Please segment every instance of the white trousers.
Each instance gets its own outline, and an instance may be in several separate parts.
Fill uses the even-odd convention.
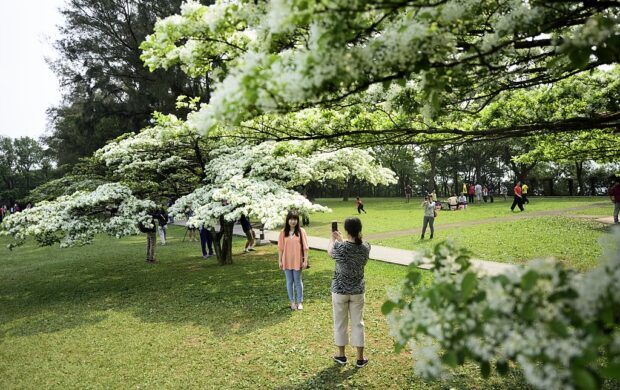
[[[158,226],[158,230],[160,238],[160,243],[163,245],[167,244],[166,243],[166,234],[167,226],[163,225],[165,226]]]
[[[365,298],[365,294],[347,295],[332,293],[333,314],[334,328],[334,337],[336,346],[344,346],[349,344],[348,327],[349,316],[351,320],[351,345],[355,347],[364,347],[364,330],[363,313]]]

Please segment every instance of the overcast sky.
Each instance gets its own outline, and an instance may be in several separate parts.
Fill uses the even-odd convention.
[[[0,0],[3,17],[0,26],[0,135],[15,137],[28,136],[38,138],[46,132],[46,109],[61,102],[58,82],[52,71],[48,67],[44,57],[54,56],[52,43],[57,34],[56,27],[64,22],[58,10],[64,4],[64,0]]]

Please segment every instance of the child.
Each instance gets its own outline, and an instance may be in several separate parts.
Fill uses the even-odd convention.
[[[364,210],[364,206],[362,201],[359,196],[358,198],[357,196],[356,200],[356,204],[358,212],[358,214],[361,214],[362,210],[364,213],[368,213]]]

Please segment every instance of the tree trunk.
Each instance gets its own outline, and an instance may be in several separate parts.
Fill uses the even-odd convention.
[[[233,263],[232,254],[233,228],[235,223],[234,221],[230,222],[223,219],[225,218],[220,218],[220,231],[214,234],[214,243],[213,241],[214,248],[218,261],[220,265],[227,265]]]
[[[585,186],[583,174],[583,161],[576,161],[575,164],[576,175],[578,184],[578,195],[585,195]]]
[[[438,148],[436,147],[431,147],[429,153],[428,152],[428,157],[430,168],[430,187],[429,192],[435,191],[437,193],[436,183],[435,178],[437,170],[437,156]]]
[[[454,194],[458,194],[457,195],[461,193],[462,188],[459,187],[458,177],[458,173],[455,169],[453,178],[454,188]]]
[[[343,194],[343,201],[348,201],[350,196],[351,189],[353,186],[355,179],[354,177],[351,177],[346,183]]]
[[[147,238],[147,242],[146,261],[150,263],[155,263],[156,261],[155,257],[156,239],[156,231],[152,231],[154,232],[147,232],[146,234]]]

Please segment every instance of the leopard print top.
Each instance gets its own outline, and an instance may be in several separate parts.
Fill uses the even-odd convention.
[[[335,268],[331,286],[331,291],[338,294],[349,295],[362,294],[365,292],[364,269],[369,257],[370,248],[370,244],[366,242],[358,245],[348,241],[341,242],[335,241],[332,251],[332,256],[335,261]]]

